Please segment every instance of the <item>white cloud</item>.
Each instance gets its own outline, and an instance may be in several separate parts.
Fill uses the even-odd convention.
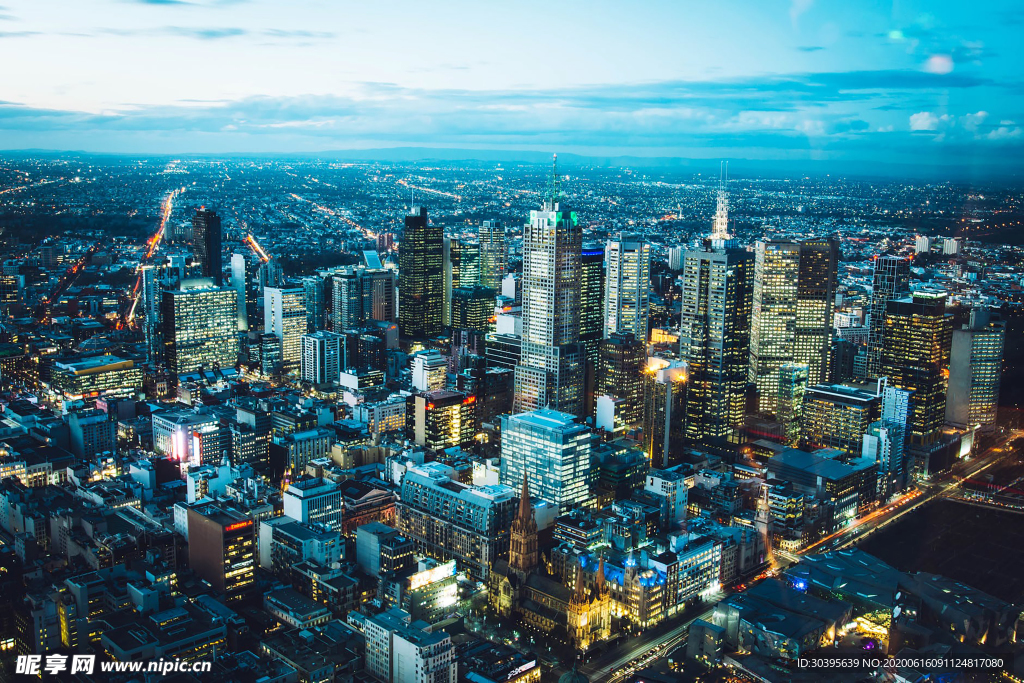
[[[919,112],[909,117],[910,131],[935,131],[949,123],[953,119],[948,115],[938,116],[931,112]]]
[[[953,71],[954,65],[953,59],[950,55],[942,54],[931,55],[925,63],[924,70],[929,73],[944,75]]]

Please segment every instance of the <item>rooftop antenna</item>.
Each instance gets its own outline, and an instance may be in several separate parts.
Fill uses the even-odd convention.
[[[713,221],[712,240],[727,240],[731,238],[728,232],[728,202],[727,179],[727,160],[720,162],[720,179],[717,200],[716,213]]]
[[[553,154],[552,172],[549,182],[547,203],[551,204],[549,210],[554,210],[558,200],[559,192],[559,184],[557,168],[557,154]]]

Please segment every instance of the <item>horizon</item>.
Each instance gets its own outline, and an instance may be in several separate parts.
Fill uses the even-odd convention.
[[[105,0],[84,6],[64,1],[4,0],[0,8],[0,57],[20,68],[11,71],[0,108],[0,148],[13,153],[37,150],[90,154],[155,155],[311,155],[402,149],[575,154],[583,157],[702,160],[745,159],[754,164],[911,165],[930,177],[935,166],[968,178],[1013,177],[1022,171],[1024,97],[1017,86],[1024,55],[1016,37],[1024,12],[1011,2],[988,3],[983,7],[917,2],[850,8],[803,0],[711,6],[654,2],[637,7],[580,5],[485,7],[455,1],[429,8],[407,3],[386,8],[300,2],[283,6],[264,0]]]

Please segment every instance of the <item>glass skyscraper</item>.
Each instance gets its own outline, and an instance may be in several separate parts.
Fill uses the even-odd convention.
[[[307,329],[305,294],[302,287],[266,287],[264,295],[265,318],[264,327],[265,331],[274,335],[281,341],[283,370],[287,373],[300,371],[302,349],[301,338]]]
[[[505,228],[500,221],[494,220],[482,221],[478,229],[478,236],[480,256],[479,263],[479,285],[500,291],[502,279],[507,271],[507,263],[508,247]]]
[[[866,374],[868,378],[877,378],[881,375],[885,328],[886,306],[889,301],[909,295],[910,267],[909,260],[893,256],[884,256],[875,259],[873,278],[866,365]]]
[[[161,300],[164,352],[163,356],[170,372],[176,377],[199,369],[232,368],[238,360],[237,294],[233,289],[216,287],[211,277],[181,281],[179,289],[163,291]]]
[[[650,246],[635,235],[620,233],[617,239],[609,242],[607,252],[607,267],[605,285],[605,296],[606,306],[604,332],[605,337],[615,333],[631,334],[644,344],[647,340],[650,281]]]
[[[515,387],[514,410],[519,412],[548,407],[580,416],[583,408],[584,352],[579,342],[580,328],[580,291],[582,232],[576,213],[562,209],[558,201],[557,181],[555,176],[548,196],[540,210],[532,211],[530,223],[524,227],[523,246],[523,331],[520,363],[515,368]]]
[[[414,206],[405,220],[405,230],[399,250],[399,303],[398,318],[400,334],[407,338],[425,338],[435,336],[441,332],[444,296],[443,241],[442,227],[429,223],[426,208]]]
[[[962,426],[994,427],[996,421],[1001,379],[1003,351],[1005,336],[1005,322],[993,317],[987,309],[977,309],[971,312],[970,323],[952,333],[949,379],[949,391],[947,395],[946,420],[951,423]]]
[[[201,206],[193,217],[193,238],[195,254],[201,265],[201,271],[202,277],[212,278],[217,287],[221,286],[223,279],[222,231],[221,218],[213,211]]]
[[[541,409],[537,411],[503,416],[501,428],[501,482],[508,487],[517,481],[521,487],[524,476],[528,476],[531,494],[554,505],[560,514],[584,504],[589,498],[590,453],[592,436],[589,428],[576,422],[573,415],[549,409]]]
[[[599,344],[604,335],[604,313],[605,307],[604,274],[605,250],[602,245],[583,245],[581,255],[580,310],[580,331],[579,340],[583,347],[584,357],[584,370],[585,414],[592,415],[595,408],[595,391]]]

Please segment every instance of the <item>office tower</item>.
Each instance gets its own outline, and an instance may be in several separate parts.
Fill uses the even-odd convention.
[[[335,482],[317,477],[300,479],[290,484],[285,491],[283,497],[283,515],[305,524],[322,525],[333,531],[341,531],[344,513],[343,494],[342,488]]]
[[[238,360],[237,307],[237,295],[233,289],[216,287],[212,279],[203,278],[182,281],[178,290],[163,290],[161,308],[162,315],[164,358],[168,369],[175,377],[201,369],[233,368]]]
[[[443,241],[444,297],[442,313],[442,322],[445,327],[451,327],[452,301],[452,291],[456,289],[477,286],[479,282],[480,245],[446,237]]]
[[[406,338],[423,338],[437,336],[441,331],[444,294],[443,247],[442,227],[429,224],[426,208],[414,207],[405,219],[405,230],[399,250],[399,300],[398,321],[401,335]]]
[[[117,421],[102,410],[97,409],[72,411],[68,414],[67,419],[71,452],[79,459],[91,460],[105,453],[116,455],[118,451],[117,432]]]
[[[451,299],[451,313],[450,326],[454,329],[466,329],[486,332],[494,315],[494,309],[496,294],[494,290],[486,287],[477,286],[459,287],[452,290]]]
[[[501,282],[507,271],[508,247],[505,228],[499,220],[488,220],[483,222],[478,229],[478,237],[480,254],[479,267],[479,285],[498,291],[501,287]]]
[[[436,390],[409,396],[407,411],[409,418],[407,423],[415,444],[439,451],[454,447],[469,448],[473,446],[477,430],[476,405],[476,397],[456,391]]]
[[[396,318],[395,298],[396,278],[394,270],[388,269],[368,269],[362,272],[362,280],[361,285],[363,300],[363,308],[362,317],[364,321],[376,321],[393,322]]]
[[[227,507],[211,506],[200,509],[188,508],[189,566],[196,576],[207,582],[229,602],[244,599],[255,587],[256,540],[254,520],[238,511]]]
[[[531,211],[531,222],[524,227],[523,248],[523,331],[520,363],[516,366],[514,410],[521,412],[547,407],[580,416],[583,408],[584,351],[579,343],[580,323],[579,317],[582,231],[575,212],[563,210],[559,202],[557,171],[555,167],[548,195],[541,210]]]
[[[796,446],[799,439],[804,396],[808,383],[808,366],[803,363],[784,363],[777,372],[778,381],[777,394],[777,403],[775,413],[778,421],[784,425],[787,443]]]
[[[590,496],[588,476],[590,470],[591,432],[589,428],[576,422],[574,415],[549,409],[541,409],[536,411],[503,416],[501,430],[501,482],[510,487],[514,481],[521,483],[524,476],[530,476],[535,496],[555,506],[560,514],[585,504]]]
[[[647,357],[645,344],[630,333],[614,332],[600,343],[597,379],[595,392],[597,396],[612,396],[620,398],[625,401],[621,414],[623,426],[627,428],[637,426],[643,421],[643,398],[644,394],[643,373],[646,366]]]
[[[411,361],[412,373],[412,386],[420,392],[440,390],[445,389],[447,384],[447,358],[434,349],[416,354]]]
[[[225,441],[227,437],[217,416],[211,414],[179,411],[162,411],[152,416],[153,444],[155,452],[159,455],[165,455],[180,463],[182,468],[211,464],[220,464],[225,453]]]
[[[750,349],[750,380],[756,384],[759,397],[759,411],[770,414],[776,413],[777,392],[779,384],[778,369],[785,363],[795,362],[806,365],[810,385],[827,381],[831,343],[838,248],[835,240],[810,240],[802,242],[776,240],[758,241],[755,252]]]
[[[332,283],[333,290],[332,301],[332,323],[334,332],[340,332],[361,326],[364,321],[363,313],[364,309],[364,303],[362,285],[362,279],[358,270],[354,269],[345,269],[344,271],[332,274]]]
[[[749,327],[750,321],[753,266],[751,254],[734,247],[728,240],[716,240],[710,250],[687,252],[684,258],[680,337],[680,357],[688,366],[687,396],[684,435],[691,442],[708,444],[722,440],[735,440],[744,421],[750,342]]]
[[[624,333],[632,335],[643,344],[647,341],[650,280],[650,246],[636,235],[620,233],[617,239],[607,243],[607,266],[605,284],[605,313],[604,336],[609,336],[614,333]]]
[[[264,291],[264,328],[266,332],[273,334],[281,340],[282,350],[282,367],[285,374],[300,370],[302,349],[301,338],[306,331],[306,314],[303,288],[293,287],[267,287]]]
[[[976,309],[971,312],[970,322],[958,330],[953,330],[949,370],[949,391],[947,395],[946,421],[959,426],[978,426],[990,428],[995,426],[999,399],[1002,361],[1006,327],[1003,321],[994,317],[988,309]]]
[[[398,527],[401,532],[414,540],[419,551],[440,561],[455,559],[459,568],[475,580],[485,580],[492,563],[509,549],[509,530],[516,511],[515,489],[502,485],[472,486],[455,481],[455,469],[437,462],[409,467],[402,479],[398,507]]]
[[[430,625],[423,621],[414,621],[409,613],[396,607],[377,615],[367,617],[364,624],[365,648],[365,670],[376,679],[396,683],[456,683],[458,666],[455,648],[449,635],[443,630],[432,631]]]
[[[914,292],[913,296],[889,301],[885,312],[881,371],[893,387],[913,392],[910,399],[909,436],[911,446],[925,446],[934,442],[945,420],[947,379],[949,364],[952,326],[951,316],[945,313],[946,291],[928,288]]]
[[[891,256],[884,256],[874,260],[874,267],[866,363],[866,377],[876,378],[882,375],[882,358],[884,342],[886,309],[887,304],[890,300],[902,298],[909,293],[910,263],[907,259]]]
[[[654,358],[645,373],[645,395],[643,431],[644,449],[653,467],[668,467],[674,463],[675,455],[680,449],[683,439],[682,425],[685,408],[686,384],[686,369],[683,362]]]
[[[161,308],[162,300],[160,283],[158,279],[158,271],[155,266],[147,265],[142,268],[140,304],[142,309],[144,334],[147,353],[147,362],[154,365],[161,361],[163,357],[163,347],[161,335]]]
[[[284,283],[284,279],[283,268],[278,260],[272,259],[261,264],[257,270],[258,290],[261,294],[267,287],[281,287]]]
[[[301,379],[316,385],[328,384],[337,382],[342,365],[343,336],[337,333],[320,330],[313,333],[301,335],[302,354],[301,359]]]
[[[244,254],[233,253],[230,259],[230,286],[237,294],[237,322],[239,331],[248,331],[248,319],[247,292],[248,288],[247,261]]]
[[[223,279],[222,233],[221,218],[213,211],[203,208],[197,209],[192,221],[194,249],[197,259],[201,265],[201,277],[212,278],[218,287],[222,285]]]
[[[304,301],[306,317],[306,332],[310,333],[326,329],[327,299],[327,288],[330,284],[329,278],[321,275],[317,274],[310,276],[301,279],[304,295]]]
[[[878,466],[878,499],[884,501],[907,487],[911,473],[907,445],[908,429],[907,425],[910,413],[910,392],[890,386],[887,379],[883,377],[879,382],[879,394],[882,400],[880,419],[871,424],[863,439],[862,457],[874,460]]]
[[[586,415],[593,415],[595,408],[595,392],[599,344],[604,335],[604,313],[605,307],[604,274],[605,249],[599,245],[584,245],[581,252],[580,308],[579,312],[580,326],[579,340],[583,347],[584,355],[584,410]]]
[[[880,417],[880,397],[874,393],[843,385],[828,385],[822,384],[809,387],[804,392],[800,435],[802,444],[809,448],[835,448],[851,455],[860,455],[864,435],[871,424]]]
[[[670,270],[676,271],[681,270],[685,253],[685,249],[680,246],[677,246],[669,248],[667,263]]]

